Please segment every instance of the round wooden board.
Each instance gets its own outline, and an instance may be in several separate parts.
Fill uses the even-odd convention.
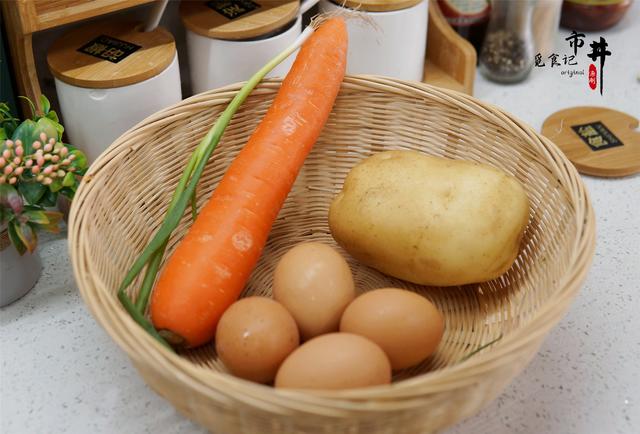
[[[176,52],[175,42],[171,33],[160,27],[150,32],[143,32],[138,30],[142,25],[141,23],[111,19],[81,27],[68,32],[56,40],[48,52],[47,61],[52,74],[60,80],[75,86],[90,88],[114,88],[137,83],[157,75],[166,69],[174,59]],[[115,62],[79,51],[81,48],[95,46],[92,42],[103,35],[127,43],[141,47]],[[94,52],[99,55],[107,52],[100,45],[101,41],[97,41],[98,47]]]
[[[185,27],[196,34],[212,38],[228,40],[238,40],[254,38],[265,35],[285,26],[296,18],[299,8],[299,0],[225,0],[197,1],[186,1],[182,0],[180,6],[180,13],[182,21]]]
[[[542,127],[542,134],[554,142],[581,173],[602,177],[621,177],[640,173],[640,132],[636,131],[640,122],[634,117],[622,112],[602,107],[575,107],[555,112],[546,119]]]
[[[369,12],[381,12],[392,11],[410,8],[424,1],[429,1],[427,0],[350,0],[345,0],[344,2],[340,0],[329,0],[336,4],[345,6],[352,9],[356,9]]]

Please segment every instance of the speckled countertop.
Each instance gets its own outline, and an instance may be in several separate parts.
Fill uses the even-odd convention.
[[[478,415],[450,429],[449,434],[501,434],[522,433],[577,434],[640,433],[640,175],[626,179],[606,180],[584,177],[597,214],[597,246],[593,265],[585,284],[566,317],[551,333],[530,365],[497,399]],[[205,433],[204,429],[185,419],[144,384],[124,354],[95,322],[80,299],[71,274],[65,238],[48,237],[40,244],[45,269],[39,283],[27,296],[0,311],[0,432],[4,434],[23,433],[163,433]],[[478,76],[474,96],[502,107],[539,130],[545,117],[559,109],[579,105],[608,106],[640,118],[640,47],[640,2],[636,2],[620,26],[604,34],[614,55],[606,61],[606,84],[604,97],[589,90],[583,78],[561,76],[557,69],[536,69],[525,83],[509,86],[495,85]],[[567,52],[564,31],[558,38],[557,51]],[[588,34],[587,43],[597,34]]]

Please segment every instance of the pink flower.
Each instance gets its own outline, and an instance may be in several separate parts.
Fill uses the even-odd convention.
[[[22,146],[22,143],[20,139],[19,139],[15,141],[15,145],[18,146]]]
[[[17,146],[15,150],[15,154],[18,156],[22,156],[24,153],[24,148],[21,146]]]
[[[14,170],[14,173],[16,176],[20,176],[23,172],[24,171],[24,167],[18,167]]]
[[[13,166],[11,165],[9,165],[5,167],[3,171],[4,174],[7,175],[11,174],[13,171]]]
[[[34,160],[30,159],[25,162],[25,167],[29,168],[32,167],[33,163],[33,161]]]
[[[13,163],[17,166],[21,164],[22,160],[20,157],[16,157],[13,159]]]
[[[39,175],[37,175],[36,180],[38,182],[42,182],[44,180],[44,176],[41,174]]]
[[[54,163],[59,161],[60,157],[57,155],[53,155],[51,159],[52,163],[53,161]]]
[[[36,174],[40,172],[41,168],[40,166],[35,166],[31,168],[31,172],[34,174]]]
[[[43,178],[42,184],[47,185],[48,185],[52,184],[53,180],[54,179],[49,178],[45,178],[44,180]]]
[[[41,145],[42,144],[38,141],[34,141],[32,145],[32,148],[36,150],[40,149]],[[44,134],[43,132],[42,134]]]
[[[51,174],[51,173],[53,169],[51,166],[48,166],[44,168],[43,173],[43,174],[47,175]]]
[[[0,157],[0,167],[3,167],[6,163],[6,161],[4,157]]]
[[[67,147],[65,146],[64,146],[60,149],[59,154],[63,157],[65,157],[68,153],[69,151]]]
[[[66,174],[67,173],[63,170],[59,170],[55,173],[57,173],[57,176],[61,178],[65,176]]]
[[[10,150],[9,149],[5,149],[2,154],[3,157],[7,160],[9,160],[11,158],[12,154]]]
[[[17,178],[15,177],[11,177],[9,180],[9,184],[13,184],[12,185],[16,183],[17,182]]]
[[[5,144],[7,148],[11,148],[13,145],[15,143],[11,140],[9,139],[5,141]]]
[[[51,152],[53,148],[53,145],[51,143],[47,143],[44,147],[45,148],[43,148],[45,152]]]
[[[42,142],[46,142],[47,138],[46,134],[43,132],[41,132],[39,137]]]

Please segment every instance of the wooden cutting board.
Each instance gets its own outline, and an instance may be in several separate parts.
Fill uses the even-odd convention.
[[[621,177],[640,173],[640,133],[637,129],[639,125],[638,119],[626,113],[602,107],[575,107],[555,112],[545,120],[542,127],[542,134],[554,142],[574,165],[580,173],[602,177]]]

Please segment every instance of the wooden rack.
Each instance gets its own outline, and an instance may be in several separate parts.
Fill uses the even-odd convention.
[[[34,33],[90,18],[136,6],[153,2],[155,0],[95,0],[91,1],[81,0],[14,0],[10,1],[2,1],[3,18],[6,22],[7,37],[12,58],[13,70],[17,83],[18,94],[27,96],[37,104],[41,93],[33,55],[32,38]]]

